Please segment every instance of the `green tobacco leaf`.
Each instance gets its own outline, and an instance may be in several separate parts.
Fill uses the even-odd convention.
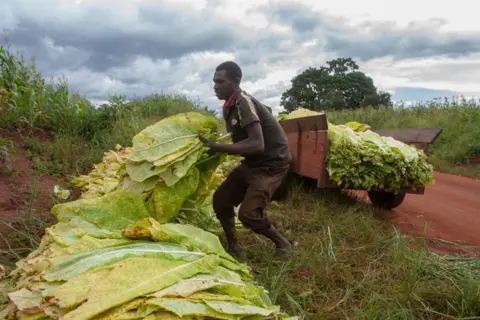
[[[258,315],[267,316],[271,315],[274,311],[266,309],[250,305],[245,305],[230,301],[218,301],[203,299],[204,303],[216,311],[220,313],[232,314],[245,316],[248,315]]]
[[[129,176],[125,176],[119,186],[118,189],[126,190],[137,194],[142,194],[142,193],[150,191],[154,189],[158,183],[161,183],[161,179],[157,176],[152,176],[149,178],[141,182],[139,182],[132,180]]]
[[[200,275],[187,279],[181,281],[172,286],[151,294],[150,296],[155,298],[174,297],[188,297],[197,292],[214,288],[218,288],[219,291],[237,297],[245,297],[245,289],[246,285],[238,274],[222,267],[218,267],[215,273],[212,274]]]
[[[133,258],[122,261],[115,265],[109,266],[110,272],[102,279],[96,283],[95,287],[89,290],[86,302],[64,316],[62,320],[73,320],[88,319],[97,315],[113,307],[120,305],[140,296],[149,294],[171,285],[183,279],[191,277],[199,273],[210,273],[214,271],[218,264],[218,258],[213,255],[209,255],[200,259],[190,262],[140,258]],[[71,292],[75,292],[75,288],[71,288]]]
[[[188,251],[186,247],[177,244],[169,243],[158,243],[142,241],[137,241],[136,243],[123,245],[75,254],[60,260],[57,260],[48,273],[43,275],[43,278],[48,281],[68,280],[85,272],[96,267],[100,267],[115,263],[124,259],[135,257],[142,257],[170,259],[175,260],[192,261],[204,256],[204,253],[194,252]]]
[[[138,222],[123,230],[123,236],[134,239],[149,238],[161,242],[169,242],[181,244],[193,251],[198,251],[217,255],[221,258],[219,263],[224,267],[240,273],[244,279],[251,279],[250,267],[237,261],[225,251],[218,237],[214,234],[191,225],[171,224],[173,223],[161,224],[152,218],[146,218]]]
[[[128,318],[129,315],[132,315],[131,312],[136,315],[137,313],[136,309],[142,306],[146,299],[144,298],[136,298],[129,302],[113,308],[105,312],[100,314],[95,317],[96,320],[115,320]],[[143,319],[143,317],[139,317],[138,319]],[[136,317],[132,319],[137,319]]]
[[[25,288],[19,290],[8,294],[9,299],[14,303],[19,310],[30,313],[34,312],[38,312],[42,311],[40,308],[43,298],[40,292],[33,292]]]
[[[217,236],[201,229],[190,225],[182,225],[169,223],[165,224],[162,224],[155,220],[150,218],[146,218],[141,220],[125,229],[123,232],[124,236],[131,238],[137,238],[148,237],[160,242],[166,242],[177,243],[186,246],[189,250],[202,252],[210,254],[214,254],[231,261],[235,261],[235,259],[226,252]]]
[[[46,300],[53,305],[63,308],[74,308],[76,307],[88,299],[90,291],[99,284],[112,272],[112,269],[106,267],[85,273],[71,279],[67,282],[50,291],[46,296]]]
[[[119,245],[135,243],[134,241],[125,238],[119,239],[98,239],[85,235],[71,245],[67,246],[59,245],[56,243],[51,243],[48,247],[34,255],[27,257],[22,263],[20,267],[28,273],[43,272],[48,272],[56,260],[75,254],[108,247],[113,247]],[[120,233],[117,234],[121,237]]]
[[[345,125],[349,127],[353,130],[358,132],[362,132],[367,130],[371,128],[370,126],[365,124],[354,121],[353,121],[345,124]]]
[[[135,162],[147,161],[152,163],[170,154],[182,149],[186,145],[198,141],[198,134],[211,132],[217,130],[217,122],[215,118],[203,115],[196,112],[189,112],[175,115],[164,119],[146,128],[133,138],[133,146],[132,151],[128,156],[128,160]]]
[[[199,173],[197,167],[192,167],[188,173],[173,186],[169,187],[164,184],[157,185],[149,199],[147,205],[150,210],[155,216],[156,220],[162,223],[166,223],[169,222],[177,215],[185,200],[195,192],[198,186],[199,178]]]
[[[142,162],[138,163],[128,162],[126,168],[129,179],[135,182],[143,182],[148,179],[158,177],[158,175],[168,169],[168,166],[157,167],[153,163],[147,162]]]
[[[106,239],[121,238],[121,234],[119,231],[103,229],[92,223],[80,217],[73,217],[63,223],[62,221],[46,229],[47,234],[52,237],[56,243],[66,246],[72,245],[79,241],[84,236],[90,236],[96,238]]]
[[[156,312],[142,319],[145,320],[192,320],[196,319],[200,320],[199,318],[195,317],[196,318],[190,317],[184,317],[180,318],[176,315],[170,312],[165,312],[161,311],[163,312]]]
[[[190,144],[185,148],[180,151],[172,153],[164,157],[159,159],[154,162],[154,165],[158,167],[163,167],[167,166],[168,167],[173,165],[178,162],[183,161],[193,153],[203,148],[204,148],[203,145],[200,140],[195,140],[195,142]]]
[[[142,182],[155,176],[158,176],[169,169],[172,166],[179,162],[183,161],[193,153],[202,148],[203,145],[199,141],[191,144],[185,148],[180,151],[173,153],[163,158],[158,160],[154,163],[146,161],[140,162],[127,162],[126,170],[131,180],[138,182]]]
[[[187,156],[184,160],[177,162],[172,165],[165,171],[158,175],[163,179],[163,180],[168,187],[174,186],[177,182],[183,178],[192,167],[198,159],[201,152],[200,148]]]
[[[205,317],[216,319],[220,319],[233,320],[240,319],[240,317],[234,315],[222,313],[215,310],[211,308],[206,304],[202,302],[195,302],[186,300],[176,299],[158,299],[152,300],[147,303],[154,305],[161,309],[172,312],[181,318],[188,316]]]
[[[120,230],[130,224],[149,215],[148,211],[141,196],[137,194],[124,190],[117,190],[98,198],[82,199],[72,202],[55,205],[52,209],[52,213],[61,221],[69,220],[72,216],[77,216],[84,219],[98,227],[116,231]]]
[[[51,254],[49,254],[49,257],[54,258],[56,257],[67,256],[84,252],[96,250],[100,249],[135,243],[135,242],[129,239],[122,238],[120,239],[100,239],[87,235],[83,235],[80,240],[69,246],[56,249],[52,249]]]

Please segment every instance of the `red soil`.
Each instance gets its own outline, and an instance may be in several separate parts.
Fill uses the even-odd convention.
[[[435,253],[473,253],[462,246],[449,243],[453,242],[480,248],[480,181],[463,177],[435,172],[435,184],[428,186],[424,195],[408,194],[402,204],[392,211],[391,220],[401,231],[410,234],[423,236],[437,239],[430,241],[430,246]]]
[[[23,147],[23,136],[19,133],[8,133],[0,131],[0,137],[8,137],[14,142],[15,153],[12,158],[12,165],[15,173],[10,174],[5,167],[0,166],[0,221],[5,222],[11,222],[20,221],[26,219],[28,215],[35,216],[48,214],[54,202],[54,198],[53,189],[55,184],[61,184],[60,178],[50,176],[46,173],[42,174],[32,169],[32,161],[27,157],[26,151]],[[0,231],[6,227],[2,224],[0,224]],[[41,139],[47,138],[36,134]]]

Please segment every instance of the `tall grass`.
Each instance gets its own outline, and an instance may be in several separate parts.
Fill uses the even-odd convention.
[[[54,133],[51,143],[47,146],[49,159],[64,172],[72,174],[83,173],[91,169],[93,163],[100,161],[104,151],[114,148],[116,144],[130,145],[132,137],[148,125],[153,123],[164,117],[181,112],[196,111],[214,115],[208,109],[190,101],[183,95],[154,95],[130,101],[121,96],[111,96],[108,102],[99,107],[94,106],[89,100],[77,93],[70,93],[66,79],[51,80],[47,82],[36,69],[34,61],[27,63],[21,53],[15,53],[8,47],[0,46],[0,128],[23,131],[30,133],[39,131]]]

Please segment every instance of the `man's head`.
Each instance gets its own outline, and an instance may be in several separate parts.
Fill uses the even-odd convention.
[[[214,90],[217,97],[221,100],[227,100],[231,95],[235,89],[239,88],[240,83],[242,78],[242,70],[235,62],[231,61],[226,61],[217,66],[214,75],[213,79],[214,83]]]

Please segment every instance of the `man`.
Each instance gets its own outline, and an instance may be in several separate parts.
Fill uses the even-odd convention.
[[[212,151],[244,156],[241,165],[234,169],[216,191],[213,197],[213,207],[225,233],[227,241],[227,251],[231,254],[238,257],[240,250],[236,237],[234,207],[241,204],[238,215],[239,219],[245,227],[272,240],[276,246],[276,252],[279,257],[292,252],[292,244],[276,230],[266,214],[265,209],[275,191],[280,185],[288,172],[291,160],[286,136],[282,128],[269,110],[259,101],[245,92],[240,87],[242,72],[239,66],[231,61],[227,61],[217,67],[213,77],[214,85],[214,90],[218,99],[226,101],[223,107],[223,116],[226,122],[227,130],[231,133],[233,144],[217,144],[201,136],[203,143]]]

